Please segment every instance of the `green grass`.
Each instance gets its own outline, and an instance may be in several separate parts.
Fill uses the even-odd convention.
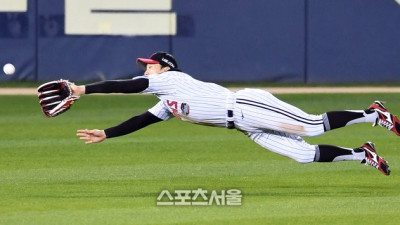
[[[75,136],[75,130],[85,128],[107,128],[148,109],[158,100],[152,96],[86,96],[76,103],[70,111],[58,117],[49,119],[43,116],[35,96],[0,96],[0,225],[41,224],[75,224],[243,224],[368,224],[373,221],[380,224],[397,224],[400,219],[400,166],[400,139],[380,126],[372,129],[370,124],[360,124],[329,132],[322,136],[306,139],[312,144],[332,144],[351,147],[356,147],[368,140],[375,141],[378,150],[390,163],[393,175],[386,177],[372,167],[363,166],[355,162],[298,164],[294,161],[263,149],[238,131],[193,125],[174,119],[170,121],[156,124],[132,134],[93,145],[86,145]],[[323,95],[277,95],[282,99],[298,106],[308,112],[316,114],[331,110],[350,109],[363,109],[376,99],[386,100],[390,111],[400,114],[400,95],[378,94],[327,94]],[[236,188],[242,190],[242,206],[156,206],[156,200],[162,189],[167,189],[172,193],[178,189],[193,190],[201,188],[210,192]]]

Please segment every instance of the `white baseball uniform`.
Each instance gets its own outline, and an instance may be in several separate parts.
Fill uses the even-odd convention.
[[[255,89],[246,89],[234,92],[216,84],[199,81],[180,71],[173,56],[164,52],[156,52],[149,59],[143,58],[137,58],[138,66],[145,71],[146,76],[140,76],[130,80],[105,81],[86,85],[85,94],[98,93],[150,93],[155,95],[161,100],[157,104],[146,112],[135,116],[116,126],[103,129],[107,139],[128,134],[154,123],[174,117],[193,123],[212,126],[234,128],[246,134],[254,141],[263,147],[277,153],[293,159],[300,163],[321,162],[331,162],[348,160],[359,161],[373,166],[386,175],[391,174],[387,162],[377,155],[373,143],[368,142],[359,147],[352,149],[329,145],[310,145],[301,138],[305,136],[317,136],[327,131],[358,123],[369,122],[383,126],[393,131],[396,135],[400,135],[400,123],[398,119],[387,111],[380,101],[375,101],[367,110],[339,111],[332,111],[319,115],[312,115],[278,99],[266,91]],[[150,74],[158,70],[148,66],[148,64],[159,64],[162,72],[164,67],[169,67],[169,71],[159,74]]]
[[[164,73],[146,76],[141,76],[149,79],[149,87],[142,92],[156,95],[161,100],[148,111],[162,120],[167,120],[175,116],[179,119],[193,123],[221,127],[225,127],[227,122],[227,110],[233,110],[233,118],[236,129],[240,130],[246,134],[254,141],[263,147],[271,151],[288,157],[302,163],[308,163],[314,161],[316,146],[306,143],[300,136],[315,136],[324,133],[324,119],[322,115],[310,115],[299,109],[278,99],[268,92],[256,89],[245,89],[234,93],[227,89],[216,84],[199,81],[182,72],[176,71],[169,71]]]

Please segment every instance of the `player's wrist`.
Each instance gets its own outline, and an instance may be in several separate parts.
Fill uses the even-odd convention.
[[[79,96],[85,94],[86,90],[85,85],[82,85],[78,86],[74,84],[71,84],[71,86],[72,94],[75,95]]]
[[[86,94],[86,86],[84,85],[80,85],[82,86],[77,86],[79,87],[80,93],[81,95]]]
[[[120,136],[118,133],[119,132],[114,131],[116,130],[112,128],[108,128],[103,130],[105,137],[105,139],[107,139]]]

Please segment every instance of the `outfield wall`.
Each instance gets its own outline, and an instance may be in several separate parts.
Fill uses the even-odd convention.
[[[344,82],[349,83],[400,82],[400,6],[393,0],[175,0],[115,0],[103,1],[81,0],[14,0],[0,6],[0,66],[11,61],[17,68],[14,76],[0,76],[0,82],[15,80],[49,80],[61,77],[75,81],[125,78],[141,74],[135,65],[135,58],[150,55],[153,51],[162,50],[172,52],[178,59],[181,68],[197,78],[210,81],[258,81],[316,83]]]

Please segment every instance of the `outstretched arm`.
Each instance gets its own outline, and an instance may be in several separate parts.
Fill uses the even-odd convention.
[[[141,115],[135,116],[124,122],[116,126],[108,128],[104,130],[96,130],[98,129],[90,130],[86,129],[77,131],[77,135],[81,140],[85,140],[87,144],[98,143],[103,141],[107,138],[111,138],[120,136],[128,134],[138,130],[147,126],[154,123],[162,121],[163,120],[155,116],[151,113],[147,111]]]
[[[126,80],[115,80],[103,81],[85,85],[79,85],[71,84],[71,87],[73,94],[79,96],[84,94],[101,93],[137,93],[141,92],[146,89],[149,85],[149,80],[143,77],[143,78],[132,79]]]

